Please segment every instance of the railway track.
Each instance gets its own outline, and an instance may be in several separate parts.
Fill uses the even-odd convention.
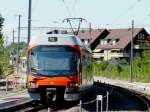
[[[150,112],[150,96],[143,94],[143,93],[131,90],[127,90],[120,87],[116,87],[117,90],[118,88],[118,90],[123,92],[131,96],[132,97],[133,96],[138,97],[134,99],[137,100],[135,99],[141,100],[141,103],[142,101],[145,106],[143,106],[143,110],[145,110],[149,112]]]
[[[99,95],[103,95],[103,110],[106,110],[106,95],[107,93],[105,92],[109,92],[109,100],[108,104],[109,102],[108,110],[111,111],[150,111],[150,97],[145,95],[146,94],[143,94],[139,92],[123,88],[111,85],[101,83],[97,82],[94,85],[93,89],[95,92],[94,91],[93,95],[95,98],[96,100],[96,96]],[[89,106],[84,106],[85,109],[89,111],[89,110],[92,111],[97,111],[95,110],[96,108],[96,102],[93,102],[93,104],[89,104]],[[93,108],[90,107],[94,106],[93,107]],[[100,105],[99,106],[101,109]]]
[[[93,112],[96,111],[96,96],[98,95],[102,95],[103,97],[103,110],[106,111],[106,93],[109,92],[109,102],[108,111],[150,111],[150,97],[145,95],[138,92],[138,93],[132,90],[128,90],[123,88],[110,85],[97,82],[87,90],[82,93],[82,98],[81,96],[82,104],[82,110],[89,112]],[[69,102],[63,101],[55,102],[57,101],[52,101],[46,106],[48,107],[43,107],[42,105],[34,104],[31,102],[25,104],[20,106],[8,109],[7,109],[4,111],[11,112],[31,112],[35,111],[40,112],[65,112],[63,111],[70,112],[77,112],[81,111],[79,102]],[[100,108],[101,108],[100,104],[99,107]]]
[[[6,107],[2,109],[0,109],[0,112],[30,112],[37,111],[44,108],[42,107],[44,106],[37,104],[36,104],[31,101],[27,101],[29,102],[20,102],[20,104],[15,105],[11,105]]]

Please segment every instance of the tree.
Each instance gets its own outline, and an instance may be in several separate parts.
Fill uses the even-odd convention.
[[[4,19],[1,17],[1,13],[0,16],[0,78],[3,73],[3,68],[2,64],[3,64],[2,60],[3,56],[3,47],[4,49],[3,44],[3,37],[1,32],[3,24]]]
[[[22,51],[21,57],[22,55],[23,57],[26,56],[26,51],[27,43],[23,42],[18,43],[20,44],[16,43],[11,43],[8,47],[7,45],[7,49],[12,53],[10,54],[17,55],[17,47],[19,44],[19,50]]]
[[[3,19],[0,13],[0,34],[1,32],[4,20],[4,17]]]
[[[4,42],[2,32],[2,28],[4,20],[4,17],[3,19],[0,13],[0,78],[7,76],[5,75],[10,75],[13,71],[13,69],[11,65],[10,64],[10,57],[9,53],[5,47],[4,46]]]

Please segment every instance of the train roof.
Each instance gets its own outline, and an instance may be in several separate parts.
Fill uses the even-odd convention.
[[[83,46],[83,43],[80,41],[81,40],[76,37],[72,35],[62,34],[46,34],[44,35],[40,35],[31,37],[31,39],[29,43],[29,45],[34,45],[32,44],[41,45],[76,45],[74,44],[78,45]]]
[[[83,44],[79,38],[73,35],[63,34],[43,34],[45,35],[32,36],[29,43],[29,47],[31,45],[78,45],[86,49],[90,52],[90,49],[89,49]]]

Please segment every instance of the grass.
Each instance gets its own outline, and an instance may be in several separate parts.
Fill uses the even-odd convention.
[[[114,79],[125,80],[130,80],[130,67],[129,65],[125,66],[124,66],[117,64],[111,64],[108,62],[104,61],[102,62],[98,64],[99,63],[94,63],[93,66],[93,73],[97,76],[101,76]],[[149,60],[145,61],[144,59],[140,59],[140,61],[139,58],[134,60],[134,81],[139,82],[146,82],[146,83],[150,82],[150,62]]]

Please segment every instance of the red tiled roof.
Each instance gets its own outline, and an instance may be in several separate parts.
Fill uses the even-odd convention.
[[[111,39],[111,41],[108,42],[107,45],[103,46],[105,45],[101,46],[102,45],[97,46],[97,48],[104,49],[112,49],[113,48],[118,49],[122,49],[126,47],[130,42],[132,34],[132,30],[130,29],[112,29],[108,31],[110,32],[106,38],[104,39],[108,40],[106,39]],[[134,28],[134,34],[133,38],[135,38],[137,34],[141,32],[144,28]],[[117,41],[115,45],[111,45],[112,40],[114,40],[117,39],[118,39],[118,43]]]

